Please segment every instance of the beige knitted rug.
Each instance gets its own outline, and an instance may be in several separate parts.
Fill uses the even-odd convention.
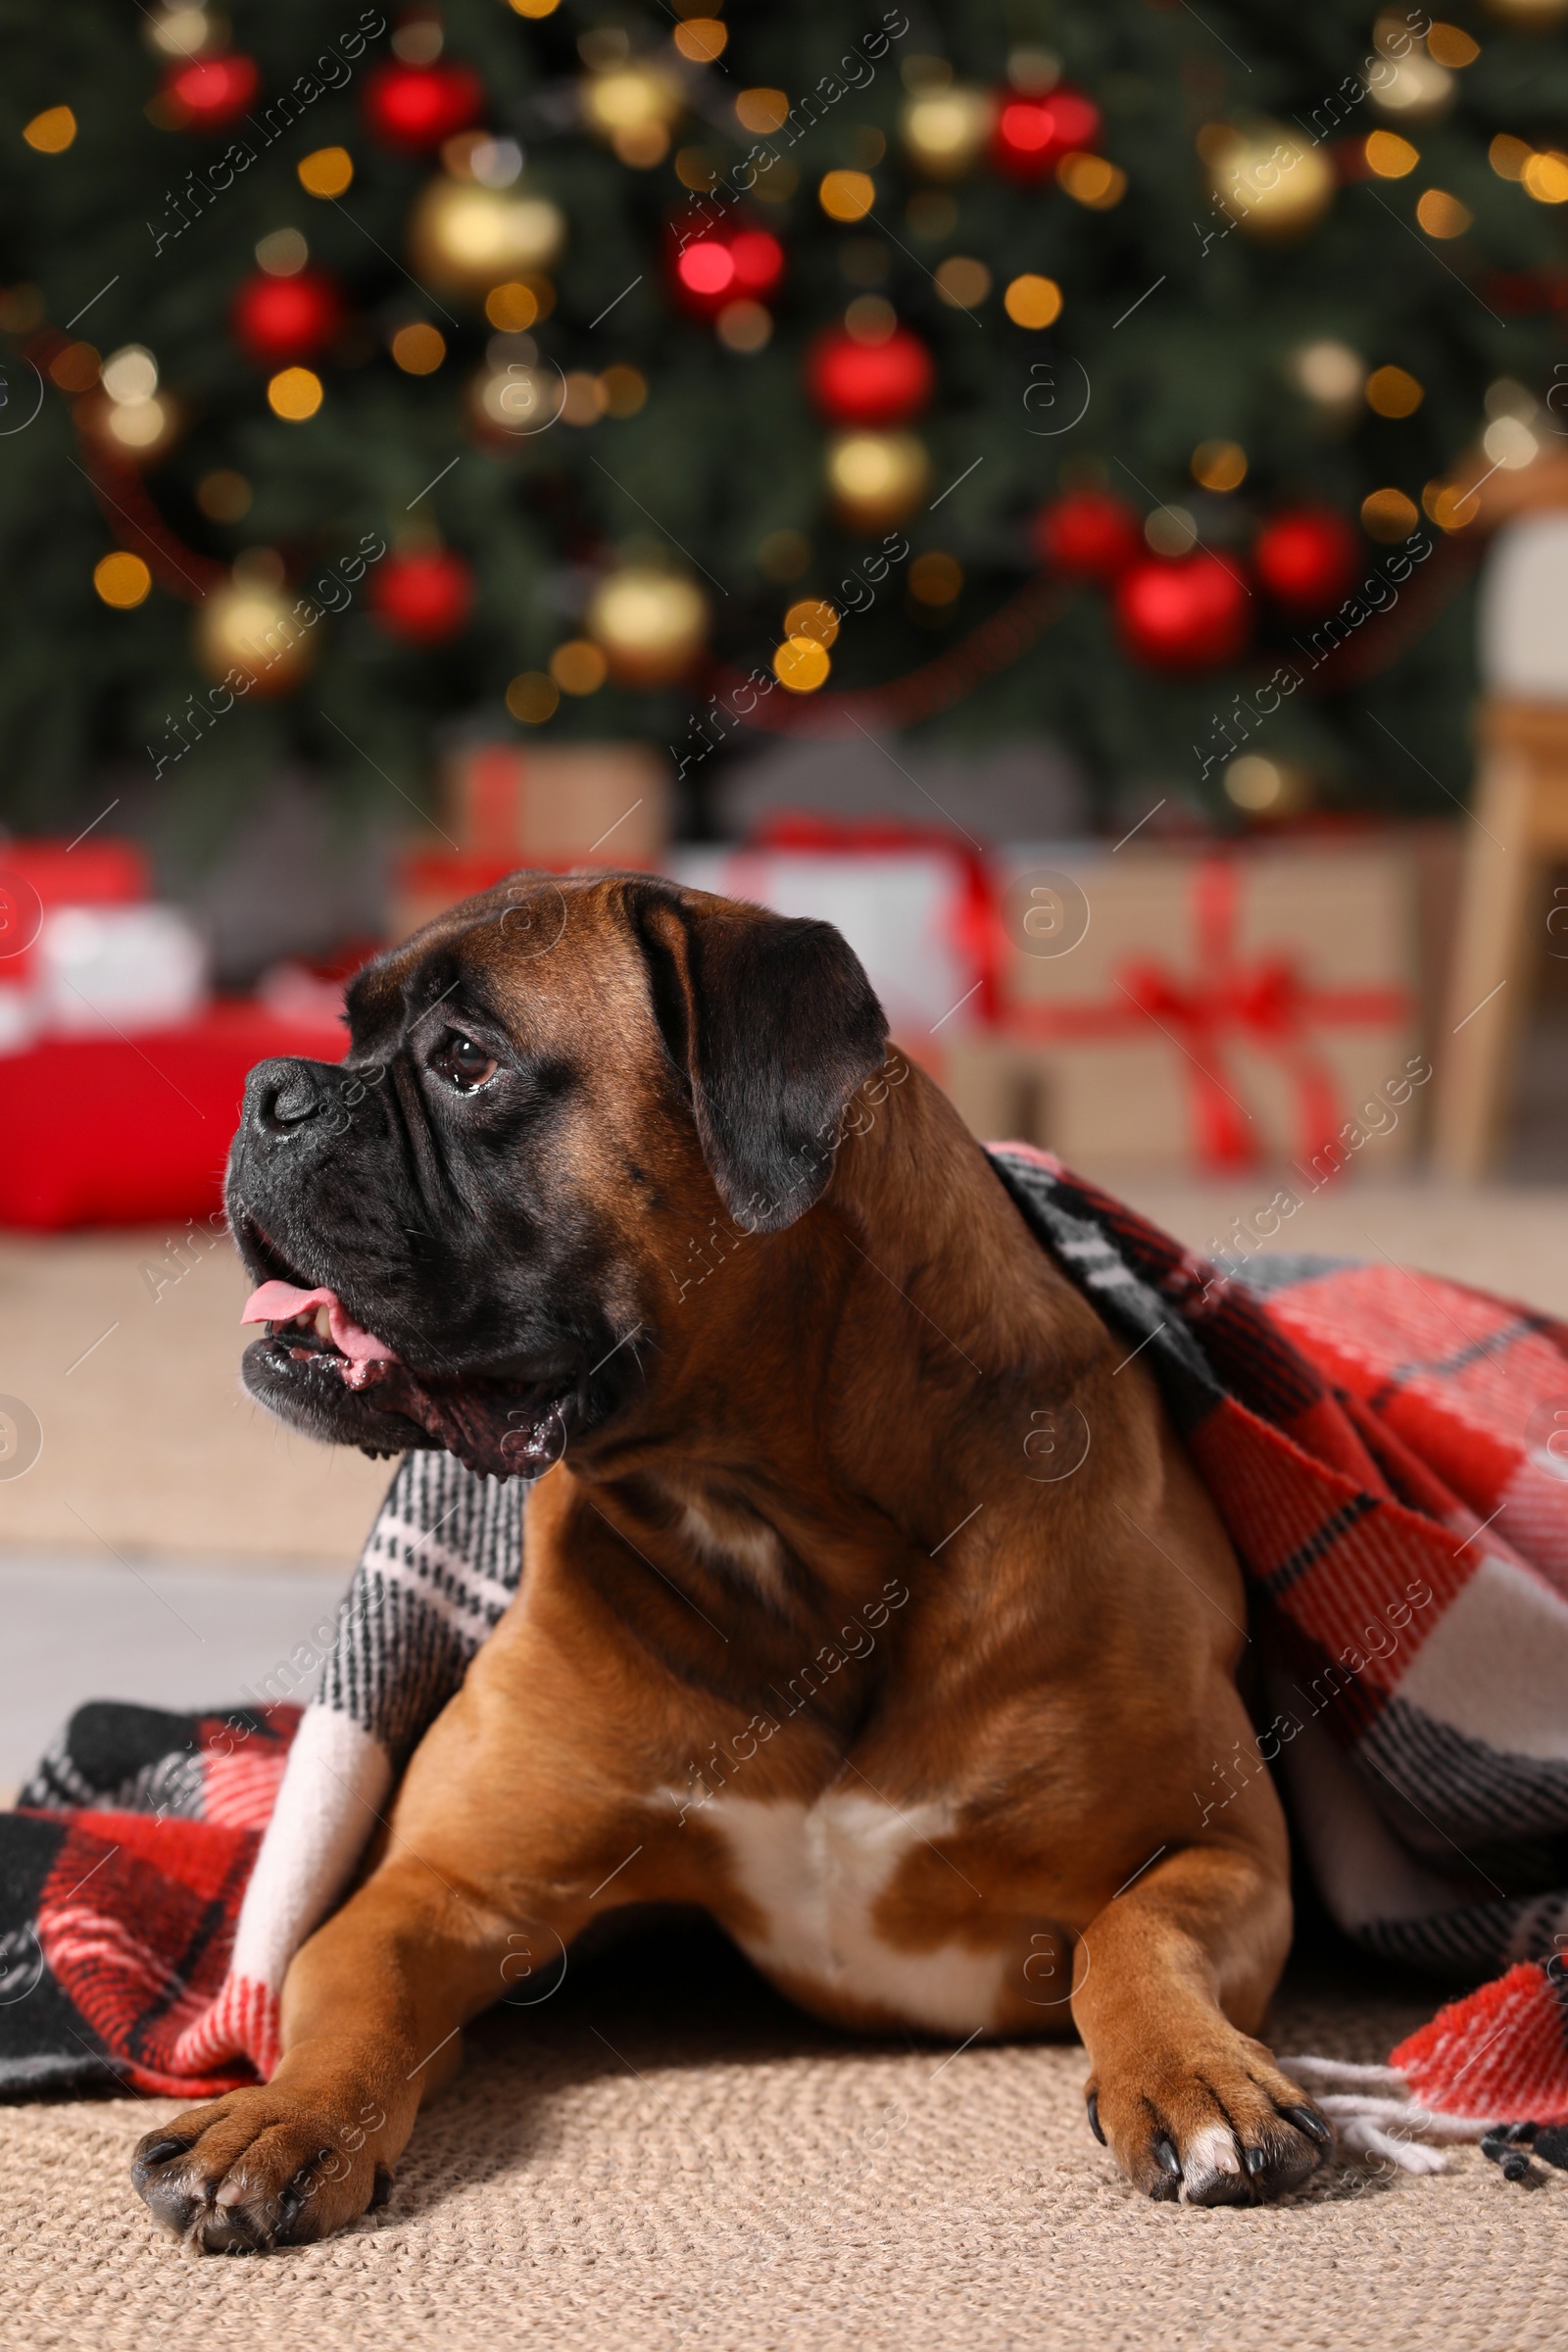
[[[0,2139],[0,2344],[142,2352],[408,2346],[537,2352],[1512,2352],[1558,2335],[1568,2299],[1568,2175],[1517,2188],[1469,2148],[1441,2177],[1381,2179],[1355,2166],[1325,2175],[1293,2204],[1248,2212],[1154,2207],[1126,2187],[1085,2128],[1077,2046],[933,2047],[844,2041],[787,2010],[706,1930],[605,1954],[535,2010],[494,2013],[471,2030],[466,2072],[417,2128],[389,2206],[345,2238],[258,2260],[190,2259],[154,2229],[125,2178],[131,2142],[175,2103],[117,2100],[5,2110]],[[1276,2045],[1372,2061],[1433,2006],[1429,1988],[1340,1962],[1295,1973],[1276,2013]]]

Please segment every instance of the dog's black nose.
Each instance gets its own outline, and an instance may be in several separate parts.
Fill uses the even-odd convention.
[[[328,1092],[335,1074],[327,1066],[297,1059],[277,1059],[260,1064],[251,1072],[248,1084],[247,1122],[255,1131],[270,1136],[286,1133],[318,1116],[327,1104]]]

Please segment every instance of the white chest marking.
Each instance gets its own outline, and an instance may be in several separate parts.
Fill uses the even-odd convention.
[[[882,2008],[911,2024],[947,2033],[968,2034],[995,2023],[1004,1963],[1001,1956],[952,1941],[925,1952],[902,1949],[879,1934],[872,1919],[877,1902],[912,1846],[952,1830],[951,1808],[937,1801],[900,1810],[871,1795],[834,1793],[808,1806],[794,1800],[752,1801],[719,1794],[695,1817],[718,1829],[730,1849],[736,1880],[767,1924],[764,1937],[740,1937],[749,1957],[765,1973],[783,1972],[849,2000]]]

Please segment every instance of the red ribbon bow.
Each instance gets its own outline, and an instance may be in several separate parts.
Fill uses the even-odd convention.
[[[1227,1044],[1242,1041],[1274,1056],[1291,1075],[1298,1107],[1298,1152],[1309,1159],[1337,1136],[1343,1118],[1333,1074],[1310,1034],[1317,1028],[1395,1025],[1408,1018],[1412,1004],[1401,988],[1322,989],[1309,986],[1292,958],[1278,954],[1244,964],[1235,948],[1241,885],[1237,860],[1228,857],[1210,857],[1199,863],[1195,878],[1199,968],[1189,976],[1152,958],[1129,959],[1112,977],[1123,1002],[1099,1005],[1022,1006],[1009,1014],[1009,1025],[1052,1043],[1125,1038],[1152,1022],[1182,1051],[1189,1070],[1200,1158],[1210,1169],[1254,1165],[1265,1157],[1251,1114],[1230,1083],[1224,1056]]]

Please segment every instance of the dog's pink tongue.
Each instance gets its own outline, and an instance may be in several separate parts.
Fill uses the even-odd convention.
[[[397,1362],[393,1349],[352,1320],[333,1292],[325,1288],[307,1290],[280,1280],[270,1280],[253,1292],[242,1312],[242,1324],[265,1322],[284,1323],[306,1311],[323,1305],[327,1308],[332,1344],[354,1365],[377,1360]]]

